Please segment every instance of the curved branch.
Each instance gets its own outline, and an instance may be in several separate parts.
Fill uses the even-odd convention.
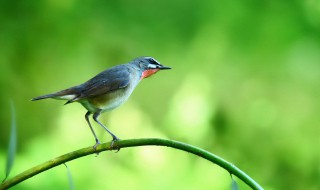
[[[160,139],[154,138],[149,138],[145,139],[136,139],[124,140],[116,141],[113,145],[113,149],[130,147],[141,146],[155,145],[156,146],[165,146],[185,151],[194,154],[212,162],[227,170],[231,174],[236,176],[252,188],[252,189],[263,190],[261,186],[250,177],[234,165],[215,155],[207,151],[194,146],[183,143],[177,141]],[[96,151],[91,147],[84,148],[68,153],[45,162],[39,165],[29,169],[6,181],[0,184],[0,189],[6,189],[11,187],[29,178],[47,170],[54,167],[69,161],[91,154],[97,153],[108,150],[113,150],[110,147],[111,143],[104,143],[97,146]]]

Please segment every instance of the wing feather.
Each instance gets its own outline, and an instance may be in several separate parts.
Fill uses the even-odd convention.
[[[123,66],[125,65],[120,65],[104,71],[94,77],[88,81],[81,85],[81,93],[76,97],[71,100],[70,100],[66,103],[69,103],[83,99],[90,98],[102,95],[115,90],[127,87],[129,85],[130,79],[130,73],[128,69],[121,67],[119,66]]]

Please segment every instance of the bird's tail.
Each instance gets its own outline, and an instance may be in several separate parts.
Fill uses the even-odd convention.
[[[54,93],[44,95],[36,97],[31,99],[33,101],[49,98],[59,99],[64,100],[71,100],[77,97],[79,91],[76,87],[72,87],[74,88],[71,88]]]

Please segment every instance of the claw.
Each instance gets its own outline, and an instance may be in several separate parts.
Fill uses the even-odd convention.
[[[116,153],[120,151],[120,148],[118,147],[115,148],[114,146],[113,148],[114,142],[121,140],[115,136],[113,136],[113,139],[111,143],[110,148],[112,150],[116,150],[115,154]]]
[[[94,150],[96,151],[97,146],[101,143],[100,142],[99,140],[96,140],[96,142],[94,146],[93,147]],[[99,154],[99,152],[96,152],[96,156],[100,155]]]

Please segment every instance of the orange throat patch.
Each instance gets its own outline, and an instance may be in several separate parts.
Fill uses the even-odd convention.
[[[158,69],[150,69],[143,71],[143,72],[140,79],[141,80],[150,76],[154,74],[158,71],[160,70]]]

